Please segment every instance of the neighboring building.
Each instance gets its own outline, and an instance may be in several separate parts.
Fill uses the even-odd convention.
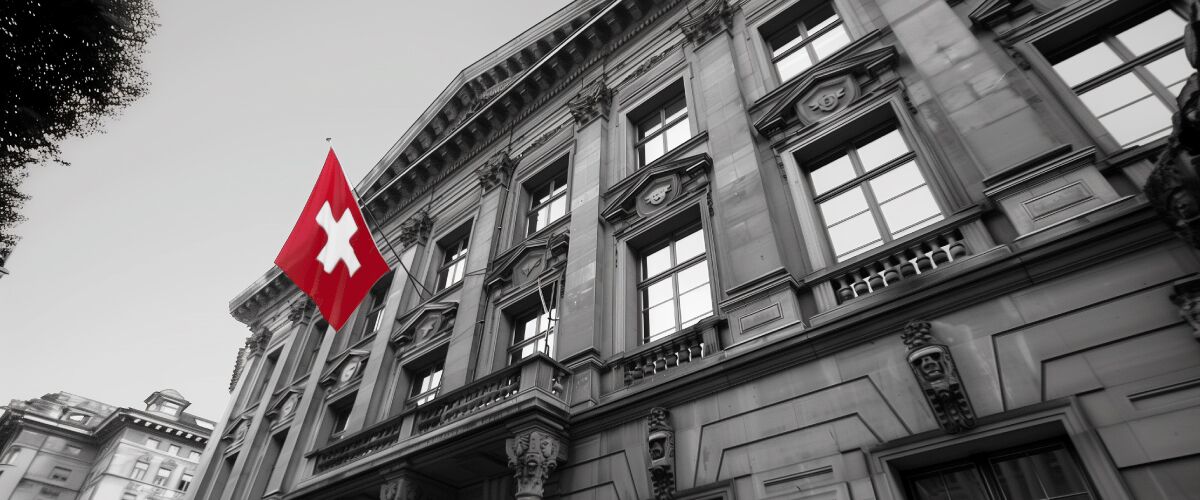
[[[1140,192],[1169,131],[1175,95],[1192,70],[1183,56],[1184,2],[1149,0],[578,0],[464,70],[358,186],[374,232],[393,267],[342,331],[331,331],[287,279],[273,269],[232,301],[231,312],[254,332],[238,361],[230,404],[203,465],[196,499],[753,499],[1200,498],[1200,344],[1180,308],[1194,319],[1200,288],[1198,251],[1174,236]],[[403,62],[382,47],[380,64]]]
[[[9,499],[148,500],[182,498],[192,485],[201,456],[214,423],[186,412],[189,402],[175,390],[157,391],[146,399],[146,409],[118,408],[65,392],[61,392],[26,401],[13,400],[0,416],[0,497]]]

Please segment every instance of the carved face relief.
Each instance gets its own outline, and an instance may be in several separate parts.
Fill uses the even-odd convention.
[[[945,370],[939,353],[932,353],[921,357],[917,362],[920,370],[925,379],[931,382],[942,380],[945,376]]]
[[[647,192],[644,199],[648,203],[652,205],[660,205],[666,198],[671,189],[671,185],[666,183],[654,187]]]

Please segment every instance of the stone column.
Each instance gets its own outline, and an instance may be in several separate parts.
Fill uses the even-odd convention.
[[[514,473],[516,492],[514,497],[518,500],[542,500],[544,492],[544,486],[555,469],[566,460],[566,443],[556,434],[541,427],[532,427],[517,432],[506,441],[506,450],[508,457],[508,464]]]
[[[594,405],[599,395],[599,378],[600,354],[596,346],[602,345],[605,333],[600,326],[606,324],[601,318],[603,294],[596,289],[598,266],[607,247],[599,221],[602,208],[603,168],[607,159],[607,120],[612,93],[602,75],[584,87],[568,104],[576,123],[576,149],[572,164],[570,240],[561,309],[557,358],[569,367],[573,373],[572,404],[586,407]]]

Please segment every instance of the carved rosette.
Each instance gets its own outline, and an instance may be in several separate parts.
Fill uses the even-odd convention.
[[[579,94],[569,100],[567,104],[573,117],[578,125],[582,127],[598,117],[607,116],[609,109],[613,92],[606,84],[606,78],[602,76],[584,87]]]
[[[733,10],[725,0],[702,0],[700,4],[691,9],[690,18],[680,21],[679,25],[687,41],[698,47],[722,32],[727,32],[732,26]]]
[[[498,186],[507,184],[508,179],[512,172],[515,166],[515,162],[509,155],[508,151],[501,151],[491,158],[480,167],[476,171],[480,184],[484,191],[488,191]]]
[[[304,297],[289,305],[288,320],[293,323],[299,323],[310,319],[315,308],[315,304],[308,298]]]
[[[544,492],[544,485],[558,465],[566,460],[566,449],[558,437],[539,430],[531,430],[520,433],[505,442],[509,468],[513,470],[516,483],[516,499],[542,499]]]
[[[412,217],[401,224],[398,240],[403,250],[415,244],[425,244],[428,240],[433,223],[432,219],[427,210],[420,210]]]
[[[909,323],[901,337],[907,348],[906,359],[939,425],[948,433],[954,434],[973,428],[975,424],[975,415],[968,395],[962,383],[948,346],[934,343],[930,322],[916,321]]]
[[[1200,178],[1197,171],[1200,166],[1200,76],[1193,72],[1176,100],[1180,110],[1173,115],[1173,130],[1154,170],[1143,187],[1148,199],[1163,219],[1180,238],[1195,248],[1200,248]],[[1200,68],[1200,43],[1196,34],[1200,28],[1200,9],[1193,2],[1184,36],[1187,59],[1194,69]]]
[[[649,470],[653,495],[655,500],[669,500],[674,498],[675,489],[674,462],[675,457],[674,448],[675,442],[674,429],[670,422],[670,413],[666,408],[656,407],[651,409],[648,419],[648,438]]]

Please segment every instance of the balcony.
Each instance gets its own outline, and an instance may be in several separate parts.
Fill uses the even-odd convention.
[[[449,391],[424,404],[407,406],[402,413],[352,434],[309,455],[315,462],[314,473],[318,475],[369,458],[379,458],[415,454],[454,438],[463,438],[482,422],[491,422],[529,409],[558,408],[565,418],[568,400],[565,382],[568,372],[563,366],[545,355],[537,354],[455,390]]]

